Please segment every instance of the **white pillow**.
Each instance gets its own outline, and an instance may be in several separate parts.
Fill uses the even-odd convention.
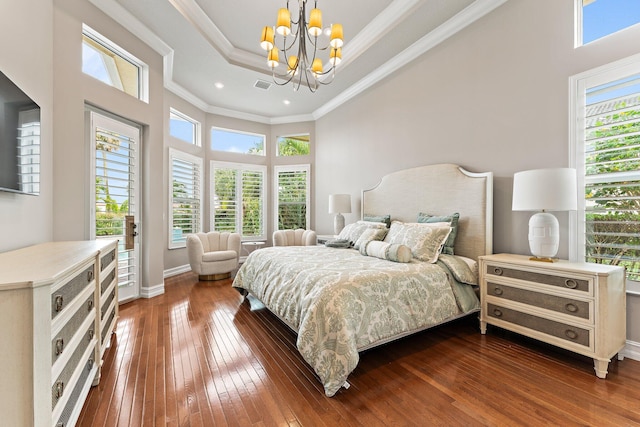
[[[447,238],[451,231],[450,223],[405,223],[398,221],[392,221],[390,229],[384,241],[388,243],[404,245],[410,248],[414,258],[431,263],[435,263]]]
[[[360,253],[367,256],[375,257],[395,262],[406,263],[410,262],[412,258],[412,254],[410,248],[406,246],[379,241],[370,241],[365,244],[360,246]]]
[[[370,229],[381,230],[380,233],[383,235],[376,240],[381,240],[386,234],[386,226],[384,223],[380,223],[363,221],[357,221],[356,223],[352,223],[347,225],[339,234],[338,239],[348,240],[353,243],[355,249],[359,249],[357,243],[361,236],[366,230]]]

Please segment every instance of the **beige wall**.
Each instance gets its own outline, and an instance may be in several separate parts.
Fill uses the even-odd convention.
[[[374,186],[385,173],[413,166],[443,162],[457,163],[472,171],[492,171],[494,175],[494,252],[528,253],[527,230],[528,213],[510,211],[513,172],[534,168],[568,166],[569,136],[569,77],[596,67],[640,52],[640,26],[577,49],[573,49],[573,2],[550,0],[518,0],[510,1],[351,101],[318,120],[316,126],[318,145],[316,156],[316,228],[323,234],[332,230],[332,216],[327,214],[327,195],[333,192],[350,192],[358,209],[361,189]],[[558,215],[561,222],[561,257],[568,257],[567,215]],[[630,324],[640,324],[640,310],[629,302]],[[359,210],[346,217],[348,223],[359,219]],[[629,339],[640,342],[640,331],[635,330]]]
[[[52,213],[53,181],[52,177],[53,135],[53,56],[52,25],[53,8],[50,1],[34,0],[22,0],[17,2],[11,1],[0,1],[0,70],[33,99],[37,102],[41,109],[41,192],[39,196],[33,196],[4,192],[0,192],[0,252],[52,240]]]
[[[142,212],[138,218],[142,259],[142,278],[140,282],[142,295],[149,295],[151,288],[163,289],[163,275],[162,246],[166,240],[163,214],[165,210],[166,198],[164,168],[165,158],[163,134],[163,100],[162,57],[88,2],[84,0],[54,0],[53,52],[55,60],[53,69],[55,109],[54,114],[54,157],[53,240],[80,240],[89,238],[89,184],[87,180],[87,166],[90,157],[85,130],[85,105],[90,104],[139,124],[143,127],[141,154]],[[124,48],[149,66],[149,103],[143,102],[82,73],[81,66],[82,26],[83,22],[118,45]]]

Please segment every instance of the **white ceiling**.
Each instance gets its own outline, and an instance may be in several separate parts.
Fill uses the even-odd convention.
[[[275,25],[277,10],[287,4],[285,0],[89,0],[164,56],[164,83],[166,88],[208,112],[268,123],[282,123],[317,119],[379,81],[397,69],[507,1],[499,0],[317,0],[317,6],[323,11],[323,24],[341,23],[344,28],[343,60],[338,67],[334,81],[312,93],[303,85],[295,92],[291,85],[281,86],[273,85],[267,90],[253,87],[257,80],[274,81],[266,64],[266,53],[259,46],[260,31],[266,25]],[[219,89],[213,85],[217,82],[223,83],[225,88]],[[293,10],[297,10],[296,0],[291,0]]]

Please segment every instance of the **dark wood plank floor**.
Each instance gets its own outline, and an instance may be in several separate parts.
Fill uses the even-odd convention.
[[[190,272],[166,280],[165,294],[152,299],[135,301],[121,306],[117,331],[106,354],[100,384],[92,389],[80,417],[78,426],[379,426],[383,425],[476,426],[485,425],[640,426],[640,362],[628,359],[610,364],[608,379],[602,380],[595,377],[591,360],[491,327],[486,337],[479,334],[476,316],[465,318],[363,353],[359,365],[350,377],[351,389],[341,391],[333,398],[326,398],[320,383],[295,349],[295,335],[266,310],[253,310],[230,285],[230,279],[207,285]]]

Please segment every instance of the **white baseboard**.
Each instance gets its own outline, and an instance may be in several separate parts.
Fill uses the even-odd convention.
[[[142,288],[141,287],[140,293],[140,297],[143,298],[151,298],[164,294],[164,283],[152,287]]]
[[[165,270],[164,270],[163,274],[163,278],[166,278],[178,275],[187,272],[191,271],[191,268],[189,264],[185,264],[185,265],[180,266]]]
[[[633,360],[640,361],[640,342],[636,342],[627,340],[625,348],[620,353],[625,357]]]

